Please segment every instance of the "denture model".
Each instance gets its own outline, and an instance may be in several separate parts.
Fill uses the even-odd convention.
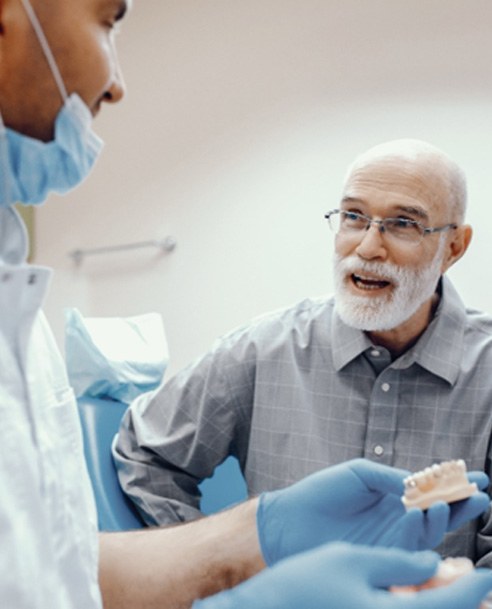
[[[465,557],[448,557],[440,562],[436,574],[431,578],[422,584],[418,585],[400,586],[391,586],[390,591],[399,594],[411,594],[423,590],[431,589],[449,585],[461,577],[473,571],[474,567],[473,562],[469,559]],[[492,596],[490,593],[482,602],[479,609],[492,609]]]
[[[469,559],[465,557],[448,557],[441,561],[438,566],[436,574],[431,578],[422,584],[418,585],[398,586],[394,586],[389,589],[393,592],[400,593],[410,593],[422,590],[435,588],[448,585],[464,575],[473,571],[474,567],[473,562]]]
[[[435,502],[440,500],[450,503],[465,499],[469,497],[478,491],[477,484],[469,483],[466,473],[466,464],[462,459],[447,461],[433,465],[404,479],[404,493],[402,501],[406,508],[418,507],[423,510],[427,509]]]

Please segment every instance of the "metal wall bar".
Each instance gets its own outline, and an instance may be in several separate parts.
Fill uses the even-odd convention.
[[[174,250],[177,244],[175,237],[168,236],[161,240],[152,240],[140,242],[94,248],[84,249],[77,249],[72,251],[68,254],[77,265],[80,265],[83,261],[85,257],[95,255],[145,248],[153,247],[159,249],[164,252],[170,252]]]

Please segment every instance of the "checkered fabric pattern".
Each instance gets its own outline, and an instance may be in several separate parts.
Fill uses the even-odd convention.
[[[490,472],[489,446],[492,426],[492,318],[465,308],[449,279],[442,279],[442,297],[433,320],[416,344],[394,362],[386,349],[373,345],[364,333],[341,323],[331,298],[308,299],[291,308],[264,316],[218,340],[211,351],[167,382],[161,389],[136,400],[124,419],[114,451],[122,485],[151,524],[194,518],[200,514],[197,484],[231,453],[238,457],[251,495],[285,486],[318,469],[359,456],[414,471],[446,459],[463,458],[469,468]],[[474,523],[448,536],[441,550],[444,555],[464,555],[492,566],[492,522]]]

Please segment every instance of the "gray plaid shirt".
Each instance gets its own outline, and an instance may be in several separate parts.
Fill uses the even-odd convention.
[[[199,514],[199,482],[213,473],[214,468],[230,454],[237,455],[251,495],[285,486],[323,467],[359,457],[415,471],[442,460],[463,457],[469,469],[491,471],[489,446],[492,426],[492,319],[482,313],[466,309],[449,280],[442,279],[442,297],[434,319],[414,347],[393,362],[387,350],[373,345],[364,333],[343,324],[335,312],[333,299],[308,299],[291,308],[262,317],[218,340],[210,352],[175,376],[156,392],[139,397],[132,405],[124,419],[114,450],[121,483],[150,524],[194,518]],[[467,555],[475,561],[492,551],[492,520],[476,523],[448,536],[440,550],[447,555]],[[492,553],[481,563],[492,565]]]

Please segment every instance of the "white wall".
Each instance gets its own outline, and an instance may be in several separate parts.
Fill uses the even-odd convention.
[[[469,177],[470,219],[477,231],[470,251],[451,273],[468,303],[492,312],[489,266],[492,228],[492,178],[492,3],[488,0],[136,0],[118,43],[128,87],[127,99],[118,106],[105,108],[95,127],[106,141],[105,153],[88,182],[63,200],[55,197],[37,215],[37,262],[56,267],[57,274],[45,309],[62,343],[62,307],[78,306],[85,315],[131,315],[156,309],[163,314],[170,344],[173,371],[210,346],[215,337],[259,313],[288,304],[309,295],[331,291],[331,239],[322,214],[337,204],[345,168],[355,155],[375,143],[398,137],[419,137],[440,146],[461,164]],[[77,270],[66,255],[69,250],[161,238],[170,234],[178,240],[176,251],[165,256],[146,250],[88,258]]]

